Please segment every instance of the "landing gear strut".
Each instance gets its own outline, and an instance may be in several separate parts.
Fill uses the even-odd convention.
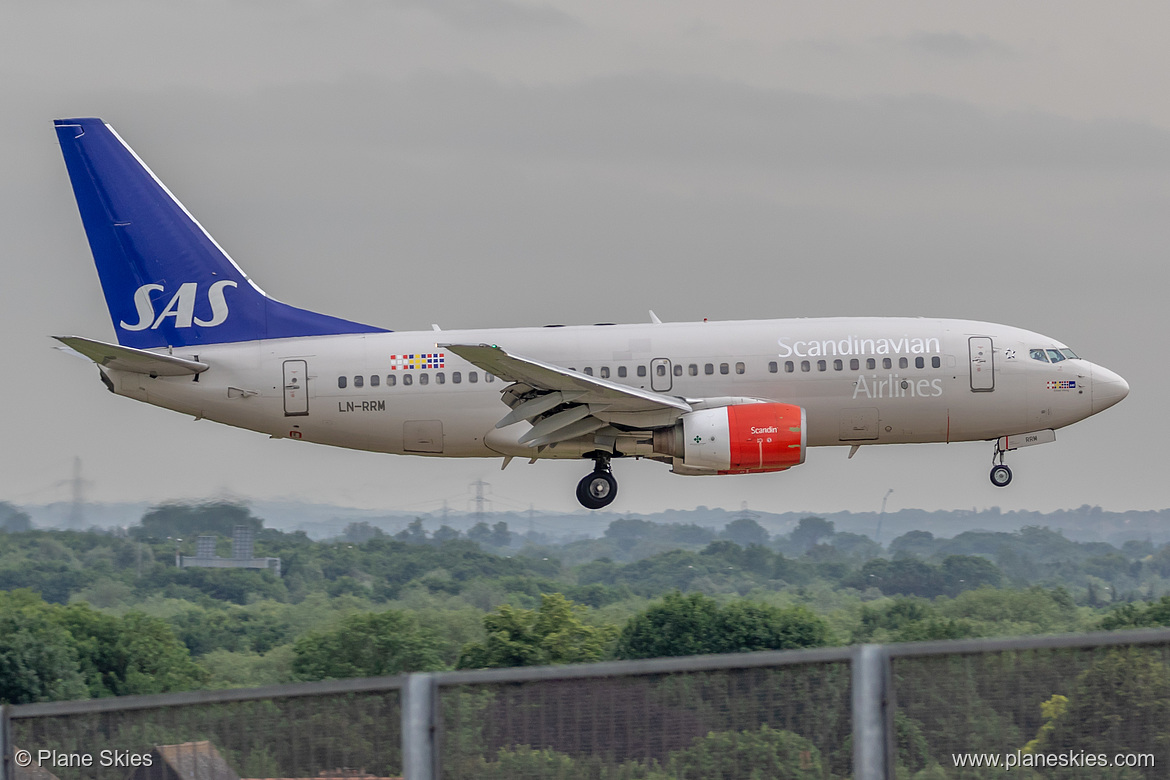
[[[584,477],[578,484],[576,494],[578,501],[585,507],[589,509],[598,509],[606,507],[617,497],[617,483],[610,470],[610,458],[605,455],[599,454],[594,456],[595,467],[592,473]]]
[[[1011,469],[1003,464],[1005,451],[999,449],[998,441],[993,456],[993,466],[990,473],[990,480],[993,486],[1000,488],[1006,487],[1012,480],[1013,475]],[[998,463],[994,462],[998,459]]]

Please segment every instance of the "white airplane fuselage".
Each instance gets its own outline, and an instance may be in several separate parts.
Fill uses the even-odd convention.
[[[1080,357],[1051,337],[1008,326],[964,320],[870,317],[667,323],[547,327],[484,330],[393,332],[275,301],[256,285],[110,126],[93,117],[57,120],[55,127],[116,335],[116,344],[71,335],[58,337],[66,346],[98,364],[106,385],[118,395],[276,437],[369,451],[443,457],[560,458],[590,458],[595,468],[578,483],[577,500],[592,510],[611,504],[617,493],[611,458],[643,457],[669,464],[678,475],[716,475],[783,471],[804,462],[807,447],[996,440],[992,483],[1003,488],[1013,479],[1002,453],[1055,440],[1054,431],[1118,403],[1129,391],[1123,378]]]
[[[748,398],[798,405],[807,411],[807,446],[948,442],[992,439],[1073,424],[1121,400],[1129,389],[1116,374],[1077,357],[1053,363],[1030,358],[1030,351],[1067,349],[1063,344],[1043,335],[1008,326],[964,320],[860,317],[399,332],[278,339],[155,351],[203,361],[212,367],[196,377],[156,377],[107,369],[117,393],[169,409],[282,438],[378,452],[453,457],[579,457],[593,446],[562,444],[539,452],[515,441],[530,425],[522,422],[497,431],[494,427],[509,409],[500,400],[507,384],[436,345],[443,343],[505,344],[510,351],[630,386],[687,399]],[[442,354],[442,367],[412,369],[393,363],[395,356]],[[644,436],[631,435],[620,449],[624,455],[654,455]],[[286,365],[303,360],[302,387],[286,383]],[[990,352],[979,357],[974,351],[972,339],[989,339]],[[419,441],[418,423],[431,423],[427,441]],[[286,386],[301,394],[289,407]]]

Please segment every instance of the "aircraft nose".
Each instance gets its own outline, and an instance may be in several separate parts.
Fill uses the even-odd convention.
[[[1094,364],[1091,373],[1091,385],[1092,413],[1097,413],[1116,404],[1125,398],[1129,392],[1129,385],[1121,376],[1110,370]]]

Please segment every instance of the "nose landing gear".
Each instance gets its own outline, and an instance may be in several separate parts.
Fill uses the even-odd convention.
[[[617,483],[610,470],[610,460],[608,456],[598,454],[594,459],[595,463],[593,472],[582,479],[578,484],[576,494],[578,501],[585,507],[589,509],[598,509],[606,507],[617,497]]]
[[[1011,469],[1003,464],[1005,452],[999,448],[999,443],[997,440],[996,448],[993,457],[993,466],[990,472],[990,480],[993,486],[1000,488],[1006,487],[1011,482],[1013,477]],[[994,462],[998,459],[998,463]]]

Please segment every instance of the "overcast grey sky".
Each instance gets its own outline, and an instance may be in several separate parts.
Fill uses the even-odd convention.
[[[200,422],[106,393],[93,369],[52,349],[51,333],[114,339],[50,120],[98,115],[109,121],[263,288],[292,304],[395,329],[645,321],[647,308],[670,320],[835,315],[924,315],[999,321],[1046,333],[1128,378],[1133,392],[1120,406],[1058,433],[1058,443],[1008,455],[1017,479],[1006,491],[989,486],[990,444],[870,447],[848,462],[845,448],[813,449],[805,466],[780,475],[685,479],[649,462],[619,462],[617,511],[748,505],[772,511],[874,510],[891,487],[890,508],[1163,508],[1170,505],[1163,465],[1170,424],[1158,394],[1170,378],[1165,346],[1170,212],[1170,6],[1163,2],[787,2],[435,0],[201,0],[194,2],[9,0],[0,11],[0,220],[5,274],[0,300],[6,359],[0,499],[32,503],[64,498],[74,455],[82,457],[94,500],[147,500],[232,495],[326,501],[389,510],[464,507],[470,480],[492,482],[498,508],[570,508],[584,464],[477,461],[427,460],[318,448]]]

